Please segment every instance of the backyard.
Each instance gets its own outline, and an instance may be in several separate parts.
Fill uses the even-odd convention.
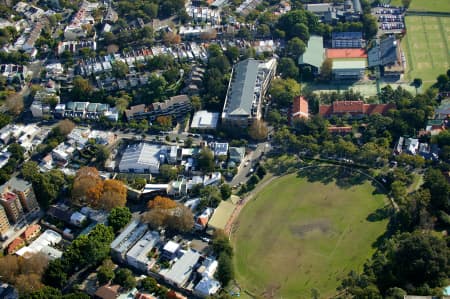
[[[350,270],[360,270],[363,264],[374,252],[373,244],[385,231],[387,223],[382,208],[388,203],[385,195],[377,193],[375,188],[364,176],[346,173],[344,169],[333,167],[316,167],[312,169],[303,171],[299,174],[292,174],[276,179],[266,187],[252,200],[245,206],[238,219],[232,239],[235,250],[235,265],[237,281],[241,288],[252,294],[269,298],[310,298],[312,289],[316,289],[322,298],[335,294],[341,279],[347,275]]]
[[[431,86],[438,75],[446,72],[450,64],[449,46],[450,42],[450,17],[418,16],[406,16],[406,23],[407,33],[402,42],[402,47],[406,57],[407,64],[406,79],[411,80],[415,78],[421,78],[424,83],[424,88]],[[450,3],[450,1],[441,1],[446,2]]]

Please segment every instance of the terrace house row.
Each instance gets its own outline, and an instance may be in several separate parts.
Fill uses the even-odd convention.
[[[163,102],[155,102],[148,106],[143,104],[132,106],[129,109],[125,110],[125,114],[128,121],[135,119],[145,119],[154,120],[160,116],[170,116],[174,118],[178,118],[183,117],[187,113],[191,111],[191,103],[189,97],[186,95],[178,95],[171,98]]]

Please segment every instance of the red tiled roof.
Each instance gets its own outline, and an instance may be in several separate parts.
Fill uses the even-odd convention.
[[[308,118],[309,113],[309,109],[308,102],[305,98],[301,96],[298,96],[294,98],[292,109],[292,117],[295,118],[305,117]]]
[[[207,224],[209,219],[206,217],[198,217],[197,219],[197,223],[203,226],[204,227],[206,227]]]
[[[363,113],[364,109],[364,102],[362,101],[334,101],[332,105],[333,109],[333,113]]]
[[[145,294],[138,292],[137,294],[136,292],[135,299],[155,299],[155,297],[149,294]]]
[[[341,133],[351,133],[352,131],[352,127],[350,126],[341,126],[339,127],[333,126],[327,128],[330,133],[340,134]]]
[[[19,237],[15,239],[8,245],[7,253],[8,251],[8,254],[12,254],[16,251],[23,245],[24,245],[24,240],[21,238]]]
[[[6,192],[2,194],[3,199],[6,201],[8,201],[13,200],[17,198],[17,195],[14,193],[10,192]]]
[[[102,286],[101,287],[97,289],[96,293],[95,291],[95,296],[104,299],[114,299],[117,297],[119,288],[120,288],[120,285],[108,285],[110,284]]]
[[[330,115],[332,112],[332,106],[330,105],[320,105],[319,108],[319,115],[324,116]]]
[[[25,240],[27,240],[31,237],[37,232],[40,231],[41,228],[40,225],[36,224],[32,224],[34,225],[29,226],[22,235]]]
[[[367,58],[367,54],[365,50],[363,49],[359,49],[345,48],[343,49],[327,49],[326,52],[326,57],[330,59],[347,58]]]
[[[392,103],[386,104],[366,104],[362,101],[336,101],[331,105],[319,105],[319,114],[322,116],[328,116],[334,114],[347,114],[345,113],[354,114],[362,114],[371,115],[376,113],[383,114],[392,109],[395,109],[396,105]]]
[[[364,113],[367,114],[371,115],[376,113],[380,114],[384,114],[388,111],[395,108],[396,107],[395,104],[391,103],[387,104],[365,104],[364,107]]]

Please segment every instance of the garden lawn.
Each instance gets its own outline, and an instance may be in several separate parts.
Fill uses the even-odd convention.
[[[327,297],[336,293],[336,287],[340,284],[340,280],[348,274],[351,269],[361,271],[363,264],[374,252],[373,244],[386,230],[387,220],[368,221],[367,216],[388,203],[386,198],[383,194],[372,195],[375,189],[369,182],[343,189],[337,186],[335,182],[324,184],[320,182],[308,182],[306,178],[300,178],[293,174],[276,179],[266,187],[252,200],[243,209],[236,224],[237,229],[232,237],[235,253],[234,261],[237,281],[243,289],[255,295],[274,298],[311,298],[311,289],[316,288],[322,297]]]
[[[421,78],[424,83],[424,88],[431,86],[436,80],[437,76],[446,72],[450,64],[450,17],[413,16],[406,16],[406,23],[407,33],[402,43],[402,48],[405,54],[407,63],[406,77],[409,81],[415,78]],[[450,3],[450,1],[441,1],[446,2]]]

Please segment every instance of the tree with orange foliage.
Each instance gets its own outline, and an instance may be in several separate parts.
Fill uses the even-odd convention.
[[[149,209],[165,209],[163,210],[171,209],[175,208],[177,205],[177,203],[173,200],[167,197],[160,196],[156,196],[152,201],[149,201],[148,206]]]
[[[110,179],[112,180],[106,180],[104,181],[102,194],[99,201],[99,207],[109,211],[116,207],[124,207],[126,203],[127,194],[127,190],[122,181],[116,180]]]
[[[172,125],[172,120],[171,116],[159,116],[156,118],[156,122],[161,126],[165,128],[170,128]]]
[[[102,181],[96,168],[90,167],[83,167],[77,172],[72,189],[72,198],[74,204],[79,205],[87,204],[93,207],[108,210],[110,210],[115,207],[122,207],[126,205],[127,191],[126,186],[121,181],[115,180],[108,180]]]
[[[172,45],[181,43],[181,36],[173,32],[168,32],[163,35],[163,37],[164,43],[167,45]]]
[[[99,185],[102,181],[100,177],[97,169],[93,167],[81,167],[78,171],[74,180],[72,191],[72,196],[73,204],[78,205],[82,205],[87,203],[90,198],[88,194],[93,192],[97,185]],[[89,194],[95,198],[94,194]]]
[[[148,223],[150,227],[156,229],[160,227],[164,227],[170,230],[180,232],[186,232],[192,229],[194,224],[193,215],[189,208],[185,207],[185,206],[174,201],[169,198],[161,196],[156,196],[153,200],[148,203],[148,207],[150,210],[143,215],[142,220],[147,223]]]

